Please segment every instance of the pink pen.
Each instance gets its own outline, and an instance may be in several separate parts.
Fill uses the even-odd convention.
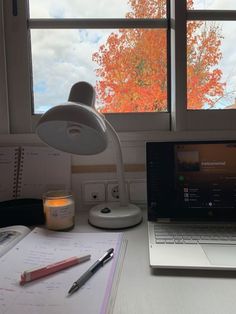
[[[25,271],[21,275],[20,284],[23,285],[26,283],[48,275],[59,271],[75,265],[86,261],[90,259],[91,255],[85,255],[87,256],[77,257],[75,256],[43,267],[37,268],[31,270]]]

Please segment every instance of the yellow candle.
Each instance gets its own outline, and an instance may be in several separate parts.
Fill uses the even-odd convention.
[[[70,229],[74,226],[75,206],[74,201],[71,195],[64,196],[66,197],[61,196],[62,192],[55,191],[55,192],[52,191],[47,193],[44,198],[44,210],[47,228],[53,230],[66,230]]]

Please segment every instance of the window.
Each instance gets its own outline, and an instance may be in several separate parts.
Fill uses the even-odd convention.
[[[120,0],[58,1],[52,0],[4,1],[4,19],[9,111],[10,115],[10,131],[14,133],[31,132],[40,115],[50,107],[66,101],[72,84],[80,80],[87,80],[97,88],[97,109],[104,113],[118,131],[189,130],[235,130],[234,122],[236,117],[235,104],[235,77],[233,44],[236,24],[236,4],[229,0],[223,8],[221,2],[214,0]]]
[[[96,87],[97,93],[96,108],[104,113],[144,112],[167,111],[167,88],[166,31],[153,29],[123,29],[119,30],[97,29],[31,29],[31,38],[34,101],[34,113],[39,114],[53,106],[67,100],[70,88],[77,80],[86,80]],[[134,42],[127,40],[134,37]]]
[[[217,11],[216,10],[236,7],[231,0],[225,3],[216,1],[197,1],[189,6],[189,17],[187,23],[187,107],[189,110],[210,109],[229,109],[236,108],[235,103],[236,91],[235,87],[236,83],[236,67],[233,66],[236,60],[236,56],[233,52],[236,29],[236,22],[231,20],[232,15],[232,11]],[[196,11],[196,8],[211,9],[215,11]]]
[[[35,113],[39,113],[67,98],[70,87],[79,79],[88,81],[96,86],[97,94],[96,106],[98,110],[104,113],[118,113],[167,111],[167,38],[166,31],[167,25],[166,21],[167,9],[165,0],[157,1],[135,1],[131,0],[115,1],[104,0],[99,2],[92,0],[86,2],[82,1],[70,2],[65,0],[56,3],[52,0],[43,2],[32,0],[29,2],[30,8],[30,14],[29,27],[31,31],[32,62],[33,68],[34,104]],[[46,24],[43,18],[47,17]],[[47,29],[52,25],[53,29]]]
[[[219,1],[188,0],[178,2],[172,12],[172,17],[175,13],[175,24],[174,41],[175,63],[172,67],[175,81],[172,88],[172,107],[175,114],[171,116],[175,130],[235,130],[234,123],[236,112],[233,110],[235,93],[234,82],[235,71],[232,67],[232,60],[234,60],[234,53],[231,44],[233,32],[229,32],[230,28],[236,27],[236,9],[235,1],[227,1],[228,4],[223,11],[222,6]],[[231,10],[224,10],[227,8],[231,8]],[[172,6],[175,2],[176,1],[172,1]]]

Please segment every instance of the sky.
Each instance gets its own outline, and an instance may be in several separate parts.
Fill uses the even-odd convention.
[[[70,89],[75,82],[82,81],[89,81],[94,87],[97,79],[95,69],[98,67],[96,63],[92,61],[92,53],[97,52],[101,44],[105,43],[110,33],[117,30],[98,30],[46,29],[39,30],[33,29],[31,33],[33,72],[34,98],[35,110],[37,114],[45,111],[50,107],[67,101]],[[122,18],[130,10],[127,0],[64,0],[29,0],[31,18],[83,18],[116,17]],[[236,22],[219,22],[222,27],[222,31],[224,38],[222,45],[223,58],[219,66],[223,71],[224,75],[223,79],[227,79],[228,89],[231,90],[236,86],[236,69],[233,64],[236,64],[236,55],[232,53],[235,49]],[[195,9],[236,9],[236,0],[195,0]],[[219,105],[219,108],[224,107],[225,101]]]
[[[226,9],[235,10],[236,6],[235,4],[235,0],[195,0],[194,3],[194,8],[197,9],[209,9],[207,10],[213,9],[224,10]]]

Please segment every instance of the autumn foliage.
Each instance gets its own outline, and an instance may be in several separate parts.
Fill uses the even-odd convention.
[[[96,86],[99,100],[104,105],[101,110],[103,112],[144,112],[167,111],[167,38],[165,29],[120,29],[119,31],[111,33],[104,45],[100,46],[99,51],[93,54],[93,60],[97,62],[98,66],[96,73],[99,78]],[[190,21],[187,27],[187,67],[188,109],[201,109],[206,102],[211,107],[223,94],[225,85],[221,82],[222,72],[216,67],[222,56],[220,51],[221,39],[220,30],[218,26],[212,23],[208,24],[200,21]],[[166,18],[166,7],[165,0],[128,0],[132,11],[126,14],[126,18]],[[188,0],[188,8],[192,8],[193,4],[193,0]]]

